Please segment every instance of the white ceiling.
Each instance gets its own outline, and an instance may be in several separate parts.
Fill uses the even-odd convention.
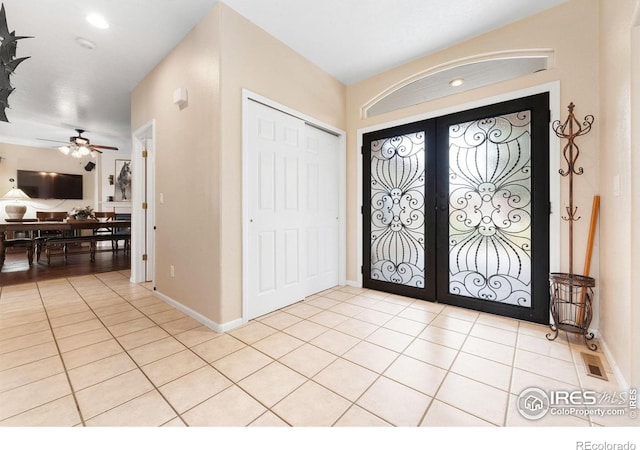
[[[11,81],[16,90],[9,98],[10,109],[6,111],[10,123],[0,122],[0,142],[52,148],[55,144],[35,138],[67,141],[77,127],[85,130],[92,143],[129,149],[130,135],[130,93],[137,84],[188,32],[215,4],[218,0],[2,0],[6,11],[8,27],[18,35],[35,37],[18,41],[17,57],[31,56],[16,69]],[[345,84],[351,84],[390,68],[557,5],[567,0],[228,0],[224,1],[228,5]],[[110,24],[109,30],[99,30],[88,24],[84,18],[91,12],[100,12]],[[85,49],[74,40],[80,37],[96,43],[93,50]]]

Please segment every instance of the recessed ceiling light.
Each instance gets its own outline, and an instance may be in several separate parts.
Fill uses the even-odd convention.
[[[89,14],[86,18],[86,19],[89,23],[97,28],[102,29],[108,29],[109,25],[107,21],[101,16],[97,14]]]
[[[93,42],[85,38],[79,37],[75,37],[75,42],[80,46],[87,49],[92,50],[95,48],[96,44]]]
[[[461,86],[464,83],[464,79],[462,78],[457,78],[455,79],[454,79],[449,82],[450,86],[455,87]]]

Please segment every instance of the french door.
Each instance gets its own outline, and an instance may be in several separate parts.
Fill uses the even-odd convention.
[[[363,228],[364,244],[363,282],[365,287],[541,323],[548,323],[549,223],[549,118],[548,93],[528,97],[369,133],[363,136],[364,186]]]

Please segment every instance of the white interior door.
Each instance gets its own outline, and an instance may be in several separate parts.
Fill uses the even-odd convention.
[[[251,100],[248,104],[248,128],[245,134],[248,148],[246,200],[248,204],[248,250],[245,254],[247,261],[249,298],[247,310],[249,320],[304,299],[306,292],[304,278],[305,271],[304,246],[304,204],[306,190],[304,180],[304,141],[305,123],[301,120]]]
[[[305,174],[306,192],[305,237],[306,263],[305,294],[310,295],[335,286],[339,281],[339,173],[339,137],[306,124],[305,129]]]

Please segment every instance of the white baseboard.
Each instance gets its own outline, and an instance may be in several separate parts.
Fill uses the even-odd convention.
[[[359,288],[362,287],[360,283],[356,281],[350,280],[346,280],[346,285],[348,286],[355,287]]]
[[[175,300],[155,290],[153,294],[161,300],[167,303],[191,317],[211,329],[219,333],[222,333],[233,329],[243,324],[243,322],[241,318],[223,324],[219,324],[211,320],[199,313],[187,307]]]

